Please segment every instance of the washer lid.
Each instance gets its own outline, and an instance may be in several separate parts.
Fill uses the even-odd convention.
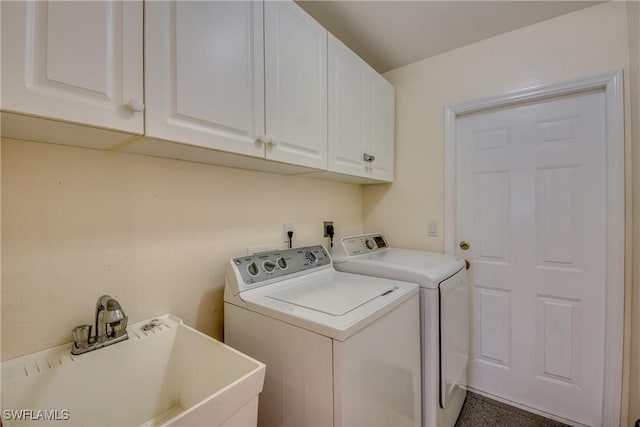
[[[341,281],[336,281],[325,283],[321,282],[309,283],[305,285],[283,289],[270,293],[267,297],[335,316],[343,315],[368,302],[379,296],[384,295],[394,290],[394,286],[383,283],[372,283],[368,284],[354,283],[344,283]]]
[[[465,265],[464,261],[452,255],[415,250],[405,249],[389,248],[360,255],[347,257],[344,262],[334,264],[335,268],[340,271],[416,283],[423,287],[434,289],[438,287],[440,282],[460,271]]]
[[[346,273],[336,272],[332,267],[322,270],[241,292],[238,296],[248,310],[257,312],[293,325],[342,341],[346,339],[400,305],[419,292],[416,284]]]

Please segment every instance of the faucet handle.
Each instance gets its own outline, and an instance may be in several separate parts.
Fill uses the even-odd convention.
[[[128,321],[128,316],[123,316],[125,317],[121,320],[117,322],[112,323],[111,326],[113,333],[113,337],[116,338],[120,337],[126,334],[126,330]]]
[[[74,341],[74,345],[79,349],[85,349],[88,347],[90,336],[91,338],[91,333],[92,325],[80,325],[72,329],[72,337]]]

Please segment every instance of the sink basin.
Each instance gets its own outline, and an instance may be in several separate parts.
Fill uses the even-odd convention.
[[[262,389],[265,371],[265,365],[183,324],[180,318],[170,315],[158,316],[159,322],[150,330],[143,329],[150,321],[139,322],[127,328],[129,340],[77,356],[70,355],[70,343],[2,363],[2,422],[5,427],[33,425],[98,426],[193,426],[256,425],[258,396]]]

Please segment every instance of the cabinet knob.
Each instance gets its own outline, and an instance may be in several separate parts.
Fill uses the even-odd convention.
[[[269,144],[274,147],[278,145],[279,144],[279,140],[275,139],[271,139],[271,142],[270,140]]]
[[[375,159],[375,155],[371,155],[366,153],[363,153],[363,160],[366,162],[373,162]]]
[[[258,137],[258,141],[265,144],[270,144],[272,141],[272,139],[266,135],[265,134],[262,134]]]
[[[136,98],[132,98],[127,105],[130,110],[137,112],[142,112],[144,109],[144,102],[140,99]]]

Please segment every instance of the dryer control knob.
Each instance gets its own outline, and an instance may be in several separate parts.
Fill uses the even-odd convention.
[[[305,257],[308,261],[310,265],[315,265],[317,262],[317,256],[311,252],[310,251],[305,253]]]
[[[375,245],[374,241],[370,239],[366,239],[365,242],[366,247],[371,250],[372,249],[374,249]]]

